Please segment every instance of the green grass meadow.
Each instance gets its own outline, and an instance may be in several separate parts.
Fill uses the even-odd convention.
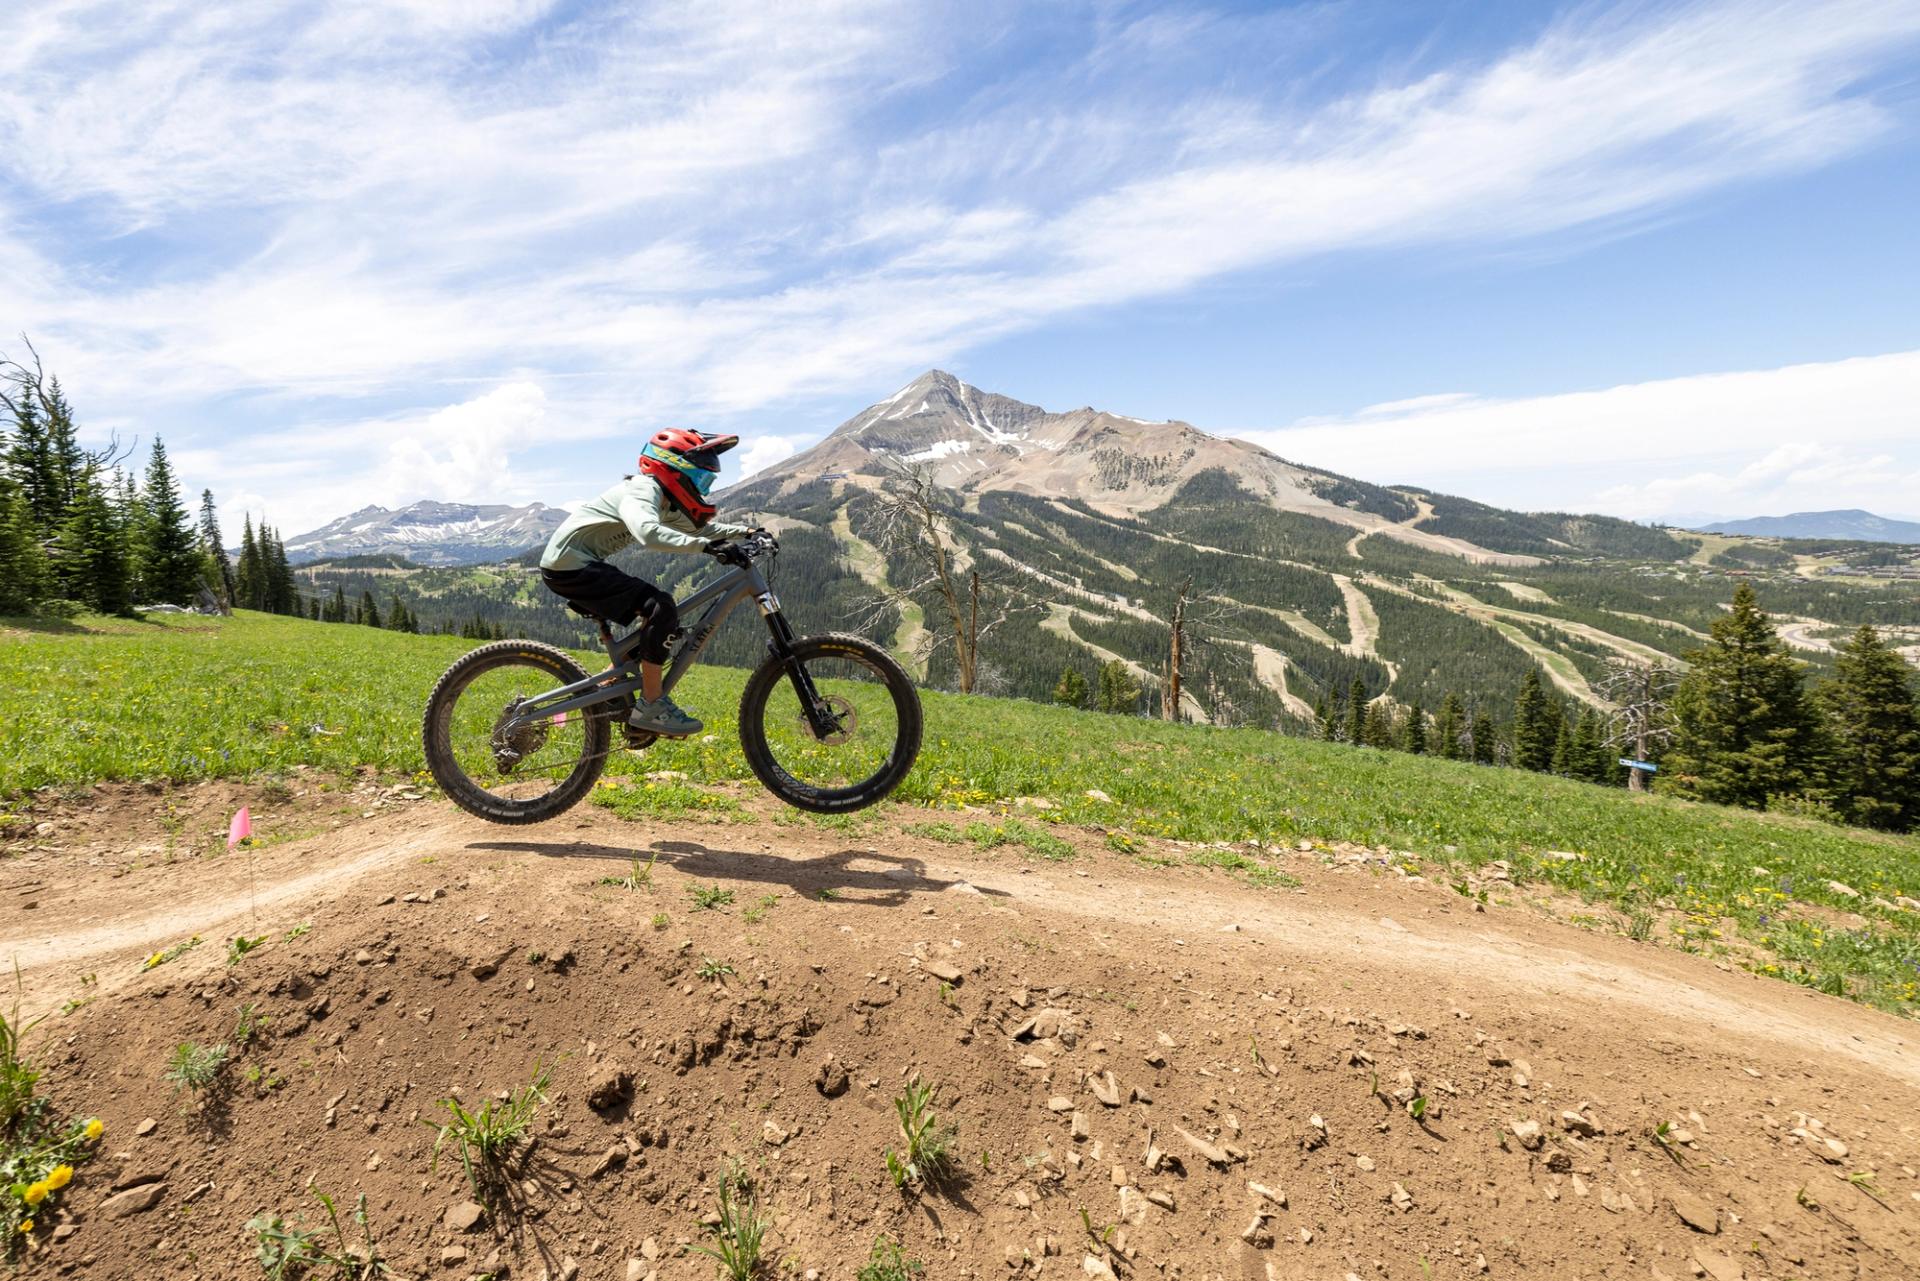
[[[1920,840],[1615,791],[1538,775],[1238,730],[1173,725],[1010,701],[927,693],[927,742],[897,800],[936,811],[1042,797],[1054,805],[1022,820],[1097,825],[1117,833],[1205,842],[1350,842],[1411,852],[1436,880],[1496,858],[1511,861],[1516,883],[1544,882],[1589,901],[1609,928],[1627,928],[1637,914],[1662,913],[1666,943],[1732,958],[1755,969],[1912,1016],[1920,1012],[1920,916],[1872,902],[1920,894]],[[0,763],[0,801],[18,806],[32,790],[106,780],[270,776],[294,765],[413,774],[424,768],[418,740],[420,709],[440,671],[475,642],[245,614],[227,620],[175,616],[53,624],[0,621],[0,691],[7,731]],[[595,796],[622,813],[752,820],[698,785],[751,778],[733,732],[741,671],[700,667],[678,689],[680,700],[705,717],[712,740],[662,745],[610,761],[609,776],[626,781]],[[647,786],[642,773],[681,770],[686,784]],[[1857,899],[1828,886],[1835,880],[1859,892]]]

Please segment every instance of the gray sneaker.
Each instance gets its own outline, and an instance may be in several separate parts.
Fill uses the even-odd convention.
[[[667,695],[655,701],[637,699],[628,722],[632,727],[671,738],[684,738],[700,733],[704,727],[702,722],[682,710]]]

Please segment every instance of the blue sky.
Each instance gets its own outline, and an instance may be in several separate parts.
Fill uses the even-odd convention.
[[[1920,0],[1544,6],[1481,1],[1217,6],[724,0],[690,7],[507,0],[44,0],[0,14],[0,333],[30,333],[96,435],[165,436],[188,481],[295,532],[370,502],[571,500],[601,487],[657,424],[683,423],[743,432],[753,466],[790,454],[931,365],[1042,406],[1179,418],[1370,480],[1425,484],[1506,505],[1652,516],[1854,506],[1915,515],[1920,483]]]

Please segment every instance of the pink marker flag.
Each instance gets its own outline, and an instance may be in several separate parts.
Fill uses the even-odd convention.
[[[228,845],[231,850],[242,841],[252,837],[252,829],[249,809],[243,806],[232,818],[228,836]]]

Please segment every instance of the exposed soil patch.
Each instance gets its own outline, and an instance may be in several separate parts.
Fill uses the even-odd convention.
[[[743,789],[753,823],[625,823],[592,806],[537,830],[496,828],[371,781],[314,783],[267,796],[224,784],[160,794],[121,788],[32,816],[52,829],[11,846],[10,871],[38,879],[37,906],[0,911],[0,950],[21,956],[30,1010],[59,1009],[31,1043],[61,1109],[107,1120],[103,1158],[81,1169],[40,1267],[78,1277],[260,1277],[244,1222],[262,1211],[320,1221],[309,1184],[350,1203],[362,1191],[380,1248],[402,1277],[708,1278],[711,1261],[684,1253],[716,1206],[716,1173],[738,1158],[773,1216],[769,1276],[852,1277],[882,1231],[942,1278],[1033,1275],[1218,1278],[1912,1277],[1920,1266],[1920,1062],[1911,1025],[1859,1006],[1497,904],[1488,909],[1360,850],[1261,852],[1300,886],[1263,888],[1213,868],[1147,865],[1064,828],[1079,857],[1050,863],[904,831],[940,816],[911,810],[850,830],[783,824]],[[525,1164],[484,1213],[450,1151],[432,1164],[439,1099],[478,1101],[526,1084],[540,1066],[552,1074]],[[935,1110],[958,1128],[949,1183],[903,1196],[882,1155],[900,1142],[892,1099],[914,1073],[938,1087]],[[181,1040],[233,1047],[220,1087],[194,1105],[161,1080],[167,1056]],[[246,856],[204,853],[241,800],[267,830],[319,829]],[[204,943],[151,970],[143,958],[196,933]],[[229,967],[226,940],[243,932],[269,941]],[[234,1038],[241,1006],[266,1018],[250,1045]],[[164,856],[170,830],[200,854]]]

